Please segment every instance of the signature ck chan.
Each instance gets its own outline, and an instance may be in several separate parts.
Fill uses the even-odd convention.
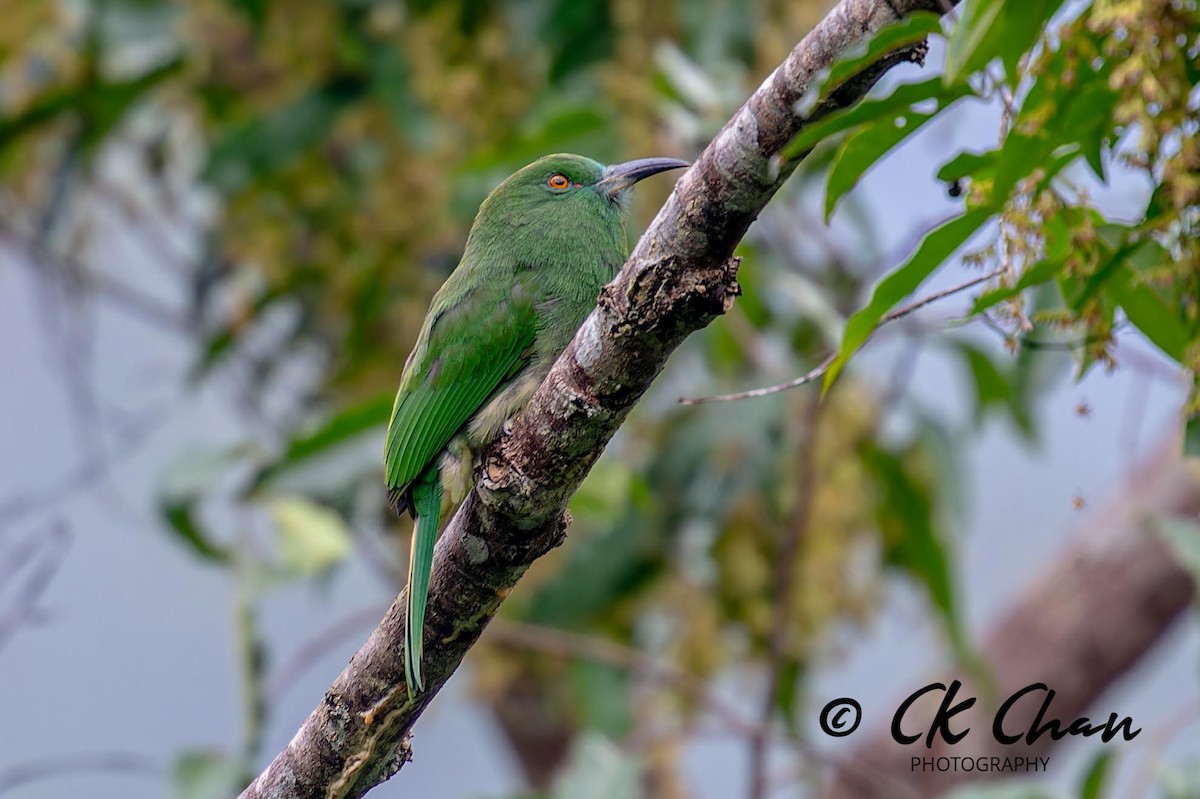
[[[1045,737],[1056,741],[1068,736],[1099,737],[1106,744],[1119,736],[1129,742],[1142,731],[1135,727],[1132,718],[1112,712],[1103,723],[1080,717],[1070,721],[1056,718],[1052,711],[1055,692],[1044,683],[1033,683],[1011,694],[999,707],[992,720],[991,733],[996,742],[1007,745],[1022,742],[1032,745]],[[962,683],[956,679],[948,687],[942,683],[929,684],[912,693],[898,707],[891,722],[891,736],[899,744],[912,745],[923,739],[926,748],[932,748],[937,737],[951,745],[956,744],[972,731],[969,727],[961,726],[962,720],[955,721],[955,717],[974,706],[976,697],[958,698]],[[921,719],[914,706],[920,698],[939,691],[943,693],[942,701],[931,719]],[[1040,705],[1036,713],[1027,724],[1018,720],[1014,709],[1028,702],[1038,702],[1040,697]]]

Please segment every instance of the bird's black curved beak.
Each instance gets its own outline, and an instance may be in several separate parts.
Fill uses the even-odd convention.
[[[615,199],[623,190],[648,177],[668,170],[689,167],[689,163],[679,159],[657,157],[633,160],[605,167],[597,187]]]

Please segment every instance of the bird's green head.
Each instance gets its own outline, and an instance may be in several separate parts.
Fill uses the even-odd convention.
[[[498,232],[503,227],[511,237],[515,229],[525,229],[602,224],[620,229],[620,212],[631,187],[640,180],[664,171],[688,166],[687,162],[670,158],[646,158],[608,166],[582,156],[570,154],[556,154],[543,157],[516,172],[500,184],[485,200],[476,219],[475,227]]]

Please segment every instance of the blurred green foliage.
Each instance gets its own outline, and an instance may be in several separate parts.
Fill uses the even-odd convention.
[[[943,166],[937,177],[957,185],[968,181],[964,212],[929,234],[911,258],[877,284],[869,304],[850,318],[840,350],[824,381],[827,388],[887,313],[978,232],[988,231],[987,242],[967,255],[976,263],[999,267],[994,286],[977,300],[972,315],[991,310],[1008,329],[1012,348],[1035,326],[1081,333],[1079,378],[1096,362],[1114,367],[1118,314],[1191,374],[1193,387],[1186,412],[1191,430],[1200,424],[1200,202],[1200,113],[1193,98],[1200,73],[1199,12],[1195,2],[1108,0],[1074,7],[1064,22],[1047,25],[1063,4],[1058,0],[1020,3],[1009,0],[979,0],[966,4],[946,38],[946,66],[941,78],[899,85],[890,94],[828,117],[807,128],[789,148],[793,156],[836,134],[840,139],[827,180],[826,216],[871,166],[933,118],[960,101],[992,102],[999,96],[1004,106],[999,145],[990,150],[958,154]],[[1082,159],[1098,182],[1107,182],[1114,166],[1139,174],[1153,188],[1139,220],[1109,219],[1091,207],[1085,179],[1063,170]],[[1038,286],[1055,282],[1062,298],[1057,307],[1026,313],[1027,295]],[[901,42],[906,31],[941,33],[935,15],[916,15],[893,29]],[[854,57],[832,69],[822,91],[827,92],[856,71],[870,55]],[[1189,454],[1200,454],[1194,444],[1184,443]]]

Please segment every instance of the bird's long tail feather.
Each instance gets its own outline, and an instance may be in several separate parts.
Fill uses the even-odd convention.
[[[434,549],[440,518],[442,491],[437,466],[433,465],[414,484],[412,494],[412,506],[416,516],[408,574],[408,600],[405,636],[405,664],[406,682],[411,697],[424,689],[422,666],[424,621]]]

